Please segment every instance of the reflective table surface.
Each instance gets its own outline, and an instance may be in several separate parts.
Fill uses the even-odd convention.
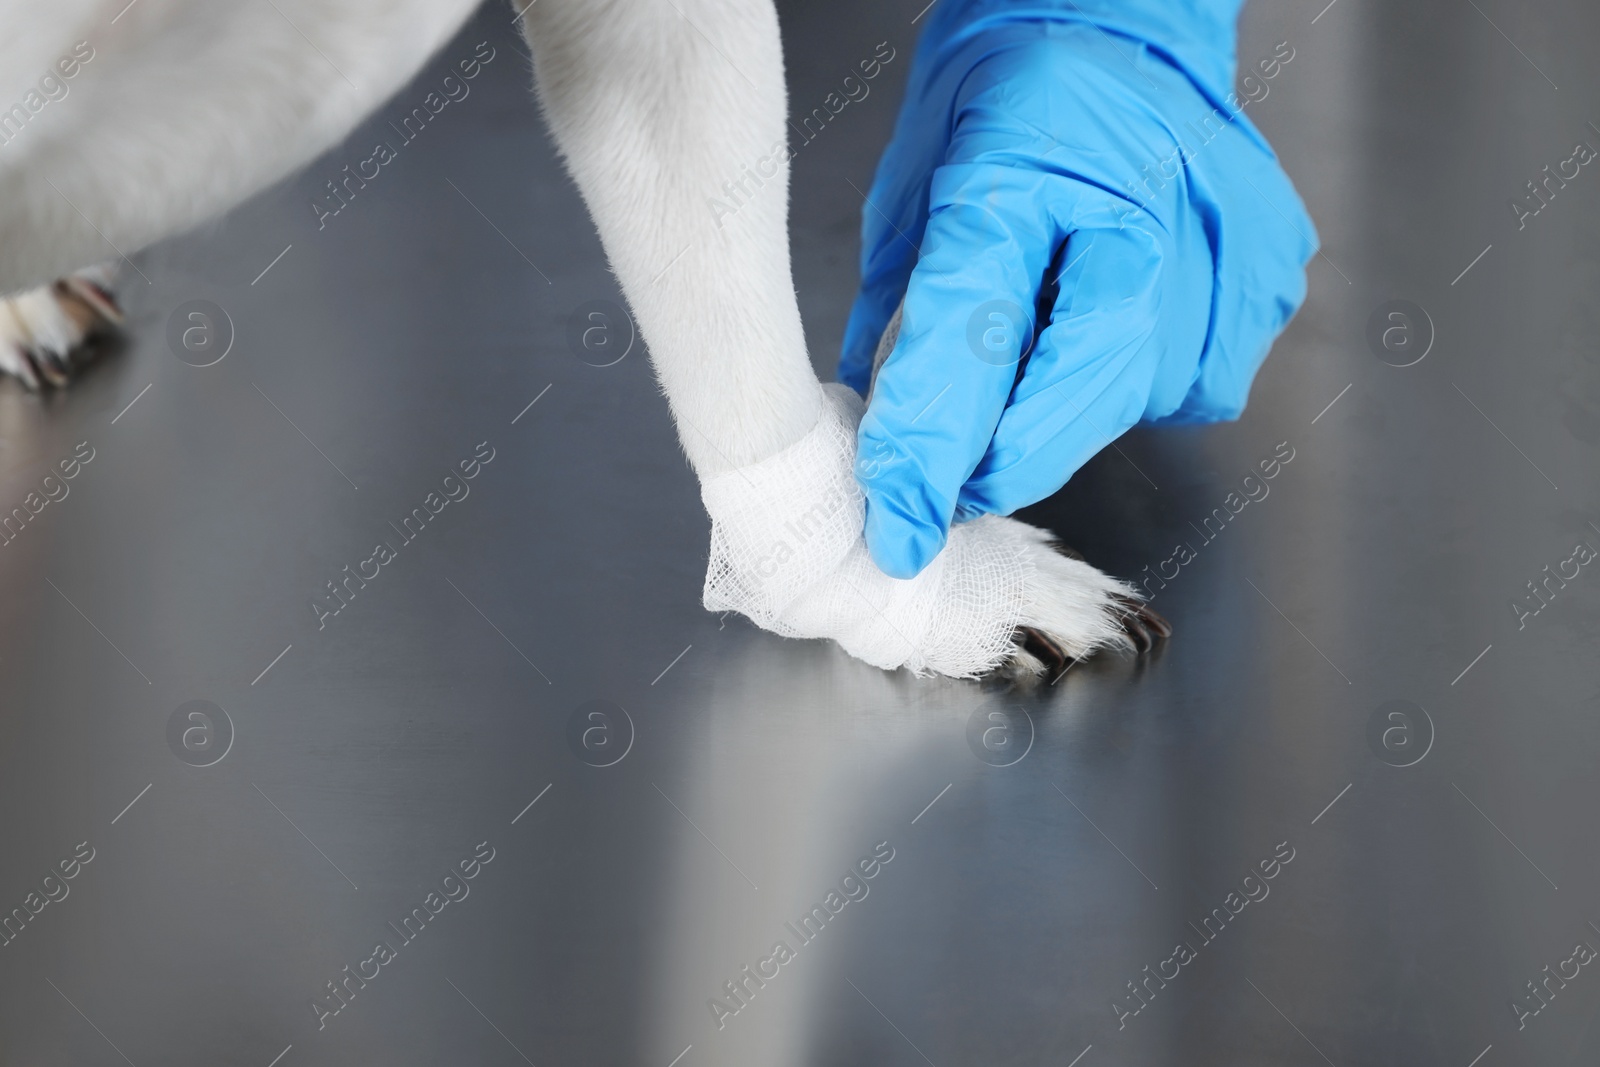
[[[524,50],[502,5],[488,6],[415,82],[333,153],[210,227],[137,255],[122,279],[131,337],[62,395],[0,384],[0,501],[30,513],[0,551],[0,1064],[938,1065],[1567,1065],[1600,1059],[1600,855],[1596,851],[1600,606],[1600,179],[1575,145],[1600,147],[1599,9],[1573,2],[1253,4],[1242,24],[1242,67],[1288,46],[1294,57],[1245,95],[1321,228],[1308,304],[1276,347],[1238,424],[1133,432],[1027,515],[1112,572],[1144,582],[1177,634],[1152,656],[1086,661],[1047,685],[1011,689],[879,673],[826,644],[785,641],[699,608],[709,523],[592,228],[539,123]],[[785,5],[792,114],[807,114],[884,41],[895,51],[879,80],[796,152],[792,211],[797,284],[818,371],[829,375],[853,291],[858,214],[910,60],[921,1]],[[321,228],[309,203],[480,40],[495,52],[472,87]]]

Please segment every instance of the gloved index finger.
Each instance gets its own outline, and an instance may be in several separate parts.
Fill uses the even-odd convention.
[[[1191,316],[1166,314],[1168,301],[1189,296],[1169,275],[1160,238],[1142,228],[1082,228],[1070,236],[1064,254],[1068,261],[1051,313],[982,461],[961,492],[957,508],[964,517],[987,513],[1007,514],[1056,492],[1083,463],[1138,421],[1149,403],[1170,339],[1160,335],[1162,323]],[[1177,379],[1173,406],[1191,383],[1202,337],[1185,338],[1179,350],[1194,353],[1185,361],[1168,360],[1167,373]],[[1191,296],[1203,300],[1209,288],[1201,286]]]
[[[1063,202],[1062,178],[1037,170],[991,163],[958,163],[938,168],[931,184],[929,217],[921,252],[905,295],[899,339],[875,382],[869,408],[859,430],[857,477],[867,497],[866,538],[873,558],[884,571],[896,577],[913,577],[942,549],[960,489],[984,455],[1016,381],[1018,363],[1034,340],[1036,291],[1064,234],[1051,209]]]

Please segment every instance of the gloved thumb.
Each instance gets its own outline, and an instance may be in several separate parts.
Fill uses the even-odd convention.
[[[922,250],[906,289],[899,339],[879,374],[858,435],[857,478],[867,498],[865,536],[872,558],[885,573],[898,578],[914,577],[942,550],[961,488],[985,453],[1016,381],[1018,365],[1034,337],[1034,305],[1039,283],[1064,235],[1051,213],[1058,205],[1070,211],[1077,197],[1069,182],[1046,173],[996,164],[949,164],[936,170],[931,184],[929,217]]]

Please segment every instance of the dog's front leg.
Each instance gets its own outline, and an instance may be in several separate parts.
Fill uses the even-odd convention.
[[[690,460],[702,479],[766,458],[799,440],[815,425],[824,402],[806,353],[791,277],[786,221],[788,193],[784,76],[777,18],[770,0],[538,0],[524,17],[545,117],[596,221],[606,252],[637,318]]]
[[[870,561],[862,537],[864,502],[853,475],[860,402],[847,388],[819,386],[807,357],[788,263],[785,98],[777,18],[770,0],[536,0],[525,17],[546,117],[597,223],[607,253],[637,317],[714,523],[704,605],[713,610],[738,610],[769,630],[788,636],[831,638],[869,664],[971,677],[1010,663],[1032,670],[1104,647],[1150,641],[1131,589],[1049,548],[1045,532],[994,516],[953,527],[947,548],[914,580],[890,580]],[[870,462],[914,462],[898,452]]]

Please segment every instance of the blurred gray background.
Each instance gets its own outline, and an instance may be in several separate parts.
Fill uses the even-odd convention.
[[[494,3],[343,147],[214,225],[141,254],[123,280],[132,336],[68,392],[40,397],[0,382],[0,502],[9,510],[84,441],[94,458],[0,555],[0,907],[30,916],[0,951],[0,1064],[641,1064],[1455,1065],[1595,1064],[1600,981],[1579,945],[1600,947],[1598,571],[1573,561],[1580,541],[1600,549],[1599,176],[1588,166],[1521,230],[1507,202],[1584,142],[1600,148],[1595,7],[1574,2],[1252,3],[1243,21],[1240,62],[1295,50],[1250,114],[1274,143],[1322,232],[1308,301],[1264,368],[1240,423],[1133,433],[1029,513],[1109,572],[1137,578],[1187,542],[1196,555],[1155,597],[1177,635],[1148,659],[1103,657],[1031,691],[882,674],[823,643],[787,642],[698,607],[709,525],[640,346],[602,368],[568,337],[590,301],[622,303],[585,212],[542,130],[510,9]],[[897,58],[793,163],[794,271],[814,362],[830,378],[855,284],[858,216],[910,62],[920,2],[781,4],[793,114],[808,112],[884,40]],[[471,89],[321,231],[307,202],[480,40],[496,52]],[[308,605],[486,440],[495,458],[322,630]],[[196,368],[168,348],[171,317],[202,299],[224,311],[233,342],[221,363]],[[1251,470],[1285,446],[1294,459],[1213,541],[1197,528]],[[868,890],[804,944],[788,930],[876,848]],[[322,1027],[312,1003],[383,940],[396,955]],[[740,1005],[726,990],[782,939],[795,955]],[[392,927],[445,888],[456,895],[408,942]],[[1368,340],[1404,300],[1401,354]]]

